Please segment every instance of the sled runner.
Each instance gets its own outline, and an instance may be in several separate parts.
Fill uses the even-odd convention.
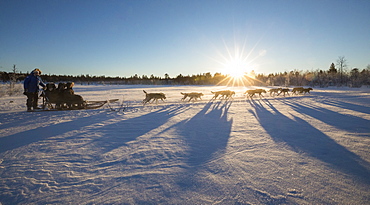
[[[99,108],[106,104],[107,103],[111,103],[116,102],[120,99],[109,99],[111,100],[99,101],[86,101],[86,108],[84,109],[94,109]]]

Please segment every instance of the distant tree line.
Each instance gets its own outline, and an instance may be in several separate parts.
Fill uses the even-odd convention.
[[[136,75],[128,77],[112,77],[102,76],[80,75],[76,76],[68,75],[64,75],[42,74],[41,76],[44,82],[72,82],[84,84],[122,84],[169,85],[240,85],[271,86],[307,86],[318,87],[339,86],[360,87],[363,85],[370,86],[370,64],[365,68],[361,70],[356,68],[347,71],[346,66],[347,68],[345,57],[339,57],[337,64],[332,63],[327,70],[318,69],[313,71],[294,70],[290,71],[268,74],[246,75],[242,78],[234,81],[227,75],[216,73],[212,75],[210,72],[206,73],[194,75],[187,75],[185,76],[181,74],[172,78],[167,74],[162,77],[152,75],[150,76],[145,75],[141,76]],[[11,84],[15,82],[21,82],[29,73],[18,72],[14,64],[12,72],[0,72],[1,80],[4,82],[10,82]]]

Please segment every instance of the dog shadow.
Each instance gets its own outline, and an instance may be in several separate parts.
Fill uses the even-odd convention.
[[[213,155],[217,153],[222,153],[225,149],[231,132],[231,128],[233,120],[228,118],[228,110],[232,102],[230,101],[223,101],[215,102],[211,101],[205,105],[203,109],[187,121],[183,122],[178,126],[179,132],[184,138],[185,143],[188,145],[188,153],[187,164],[192,167],[197,167],[203,164],[212,159]]]
[[[349,132],[354,132],[363,135],[367,137],[370,131],[369,124],[370,126],[370,121],[362,118],[350,115],[347,115],[332,111],[328,109],[317,106],[315,107],[311,105],[307,105],[300,103],[300,104],[288,102],[284,102],[298,112],[310,116],[328,124],[337,128],[338,129],[343,130]]]
[[[194,189],[201,186],[196,176],[199,170],[200,170],[210,161],[216,158],[224,153],[231,132],[231,128],[233,120],[228,118],[228,110],[233,101],[219,101],[215,102],[212,100],[205,105],[203,109],[187,121],[183,121],[176,125],[179,133],[183,138],[185,143],[187,144],[188,149],[184,157],[184,161],[187,165],[185,170],[177,180],[177,185],[183,189]]]
[[[261,125],[268,133],[275,142],[282,142],[291,147],[295,152],[300,153],[302,152],[321,161],[326,163],[331,167],[342,172],[350,175],[360,180],[365,183],[370,184],[369,175],[370,177],[369,163],[362,159],[357,155],[347,149],[336,142],[331,138],[317,129],[301,118],[295,116],[294,119],[290,119],[273,107],[272,108],[274,113],[267,110],[264,106],[251,102],[251,105],[254,109],[256,118],[258,119]]]
[[[341,101],[324,101],[323,104],[327,104],[328,105],[342,108],[347,109],[353,110],[354,111],[363,113],[368,114],[370,114],[370,110],[369,107],[363,106]]]

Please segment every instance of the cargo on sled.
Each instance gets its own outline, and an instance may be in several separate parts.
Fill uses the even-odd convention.
[[[42,92],[41,96],[43,99],[43,103],[41,111],[65,110],[91,109],[95,109],[99,108],[108,103],[118,102],[118,99],[114,99],[101,101],[86,101],[79,95],[74,94],[73,88],[74,84],[72,81],[68,83],[59,83],[57,87],[54,83],[48,83],[45,88]]]

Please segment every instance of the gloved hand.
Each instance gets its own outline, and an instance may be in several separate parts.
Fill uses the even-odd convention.
[[[26,95],[27,95],[27,91],[29,90],[25,89],[24,90],[23,94]]]

